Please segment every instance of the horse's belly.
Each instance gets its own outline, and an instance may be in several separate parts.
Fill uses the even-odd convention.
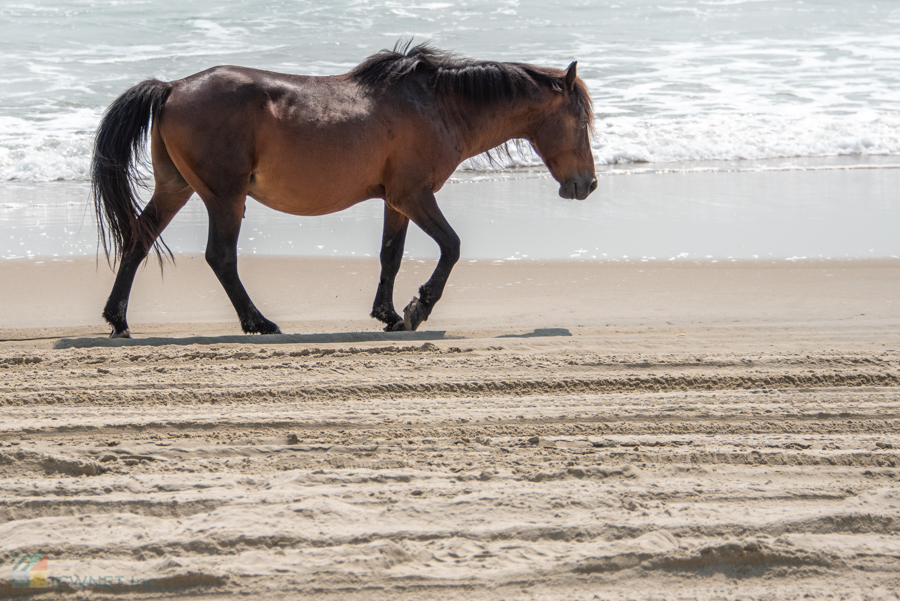
[[[385,162],[387,158],[384,143],[379,144],[371,135],[362,136],[355,129],[352,136],[348,134],[346,124],[316,129],[298,126],[292,127],[270,128],[260,137],[267,143],[261,144],[250,185],[249,194],[270,208],[295,215],[322,215],[344,210],[362,201],[383,194],[382,180]]]
[[[350,185],[346,181],[342,184],[311,181],[305,181],[303,177],[274,178],[258,173],[248,191],[249,195],[264,205],[275,210],[294,215],[308,216],[323,215],[341,211],[370,198],[379,196],[377,188],[357,183]]]

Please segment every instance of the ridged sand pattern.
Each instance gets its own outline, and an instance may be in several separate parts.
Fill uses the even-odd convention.
[[[560,350],[565,337],[543,346],[512,339],[468,345],[466,340],[390,345],[135,347],[125,349],[7,350],[0,353],[0,553],[49,552],[51,575],[113,575],[154,581],[154,594],[253,592],[340,599],[425,598],[650,598],[785,597],[856,589],[873,598],[890,598],[900,564],[900,433],[900,354],[894,352],[614,355]],[[0,595],[11,586],[10,574],[0,574]],[[129,589],[136,599],[151,592]]]

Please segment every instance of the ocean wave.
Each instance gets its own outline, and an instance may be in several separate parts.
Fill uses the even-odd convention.
[[[19,25],[3,30],[9,37],[0,58],[0,95],[6,100],[0,111],[0,181],[75,181],[88,179],[93,133],[105,107],[123,90],[149,76],[171,81],[224,62],[306,75],[332,75],[345,72],[367,56],[403,37],[454,50],[471,57],[561,67],[578,58],[578,72],[593,95],[596,117],[593,151],[598,166],[655,165],[684,162],[769,160],[790,157],[900,156],[900,44],[895,31],[900,9],[886,4],[863,12],[844,0],[845,11],[814,9],[789,0],[689,0],[676,7],[642,3],[564,3],[524,6],[476,0],[461,8],[446,2],[403,3],[373,0],[334,13],[326,2],[301,3],[289,9],[263,1],[253,16],[228,3],[204,11],[173,2],[161,14],[155,4],[102,6],[89,2],[82,12],[20,4],[0,7],[0,18]],[[547,171],[527,144],[464,162],[461,173],[509,174],[524,169]],[[59,39],[33,45],[35,27],[43,31],[60,31]],[[574,19],[583,26],[577,31],[552,25]],[[321,39],[322,26],[333,32],[328,42]]]
[[[702,117],[672,118],[645,118],[616,115],[597,119],[592,148],[597,167],[616,165],[645,165],[645,171],[657,172],[669,170],[668,164],[679,163],[678,171],[719,171],[724,167],[705,164],[711,161],[762,161],[775,159],[886,156],[900,156],[900,116],[863,114],[852,116],[815,116],[787,119],[772,116],[719,114]],[[500,172],[526,168],[541,168],[541,160],[528,144],[511,146],[510,152],[494,152],[492,156],[478,156],[463,163],[461,170],[476,172]],[[754,165],[745,170],[759,170],[773,168]],[[742,169],[729,164],[727,170]],[[809,166],[792,166],[805,169]]]
[[[651,171],[665,170],[668,163],[699,163],[711,161],[755,161],[799,157],[900,156],[900,116],[862,114],[835,116],[821,115],[791,119],[752,115],[712,115],[704,117],[668,118],[647,118],[619,115],[598,118],[592,144],[595,161],[599,168],[612,165],[640,165]],[[0,180],[42,182],[87,180],[96,118],[88,123],[81,114],[77,119],[55,118],[42,123],[30,123],[16,129],[0,121]],[[523,169],[545,172],[541,160],[526,142],[464,161],[460,168],[462,172],[504,173],[510,175]],[[697,165],[697,170],[718,170],[707,165]]]
[[[722,115],[679,119],[653,118],[646,119],[623,116],[610,117],[597,124],[593,145],[595,158],[598,164],[671,162],[677,161],[754,160],[794,157],[826,157],[900,154],[900,116],[863,114],[834,116],[824,115],[788,119],[767,115]]]
[[[86,180],[89,176],[89,165],[94,133],[101,111],[87,108],[75,108],[54,113],[44,112],[24,117],[0,116],[0,180],[12,180],[41,182],[67,180]]]

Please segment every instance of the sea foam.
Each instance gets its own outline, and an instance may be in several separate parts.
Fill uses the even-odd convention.
[[[463,6],[441,2],[410,5],[384,0],[351,4],[338,11],[321,1],[285,5],[274,0],[261,0],[250,15],[239,5],[201,0],[190,4],[168,0],[150,4],[85,2],[72,9],[63,4],[5,4],[0,12],[0,181],[79,181],[88,178],[93,135],[104,109],[124,90],[147,77],[174,80],[219,64],[235,64],[290,73],[328,75],[346,72],[369,55],[400,40],[426,41],[473,58],[525,62],[563,68],[573,59],[594,100],[596,116],[593,150],[597,165],[777,159],[789,157],[900,156],[900,4],[881,1],[862,6],[853,0],[833,0],[827,6],[793,1],[685,0],[674,6],[664,3],[562,2],[551,5],[524,5],[515,1],[471,0]],[[487,171],[497,177],[523,167],[544,169],[526,145],[488,161],[482,157],[464,162],[463,171]]]

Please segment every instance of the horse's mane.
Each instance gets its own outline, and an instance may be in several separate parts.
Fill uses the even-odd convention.
[[[397,42],[393,50],[384,50],[370,57],[351,71],[350,75],[362,83],[369,85],[398,83],[417,71],[428,73],[431,84],[437,93],[457,93],[476,102],[485,103],[526,98],[541,88],[562,89],[558,70],[548,69],[527,64],[489,61],[478,61],[462,57],[450,52],[434,48],[425,43],[410,47],[410,43]],[[575,100],[590,127],[593,122],[592,102],[584,83],[576,79],[575,90]]]

